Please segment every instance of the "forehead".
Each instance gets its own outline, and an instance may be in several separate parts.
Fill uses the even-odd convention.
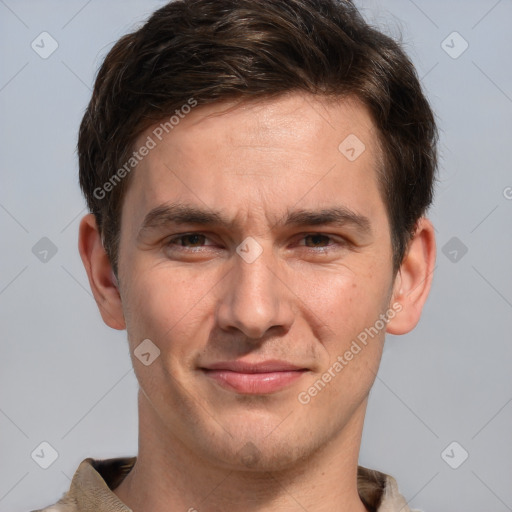
[[[378,192],[377,174],[381,159],[377,132],[366,107],[354,99],[335,100],[297,93],[274,99],[236,104],[228,102],[198,107],[174,119],[172,124],[164,120],[145,131],[136,142],[135,150],[151,139],[152,148],[137,165],[123,205],[123,213],[131,218],[130,223],[134,228],[142,224],[144,216],[150,209],[167,202],[185,201],[206,208],[222,209],[228,216],[247,218],[266,215],[269,223],[298,202],[301,207],[328,206],[340,201],[347,202],[353,210],[361,209],[370,215],[383,211],[383,205]]]

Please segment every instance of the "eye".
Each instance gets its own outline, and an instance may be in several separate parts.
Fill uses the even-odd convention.
[[[186,248],[199,248],[205,245],[207,240],[210,240],[206,236],[200,233],[188,233],[172,237],[166,243],[167,246],[176,246]]]
[[[326,234],[320,233],[310,233],[303,236],[300,241],[299,245],[305,247],[310,250],[314,252],[326,252],[337,249],[342,248],[348,245],[348,241],[340,237],[334,237]]]
[[[333,239],[329,236],[322,234],[309,234],[302,239],[306,241],[310,241],[310,243],[306,243],[304,244],[308,247],[324,247],[328,246],[329,242],[329,241]]]

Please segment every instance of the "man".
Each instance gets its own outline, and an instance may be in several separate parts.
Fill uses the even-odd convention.
[[[379,367],[386,332],[404,335],[416,326],[430,288],[435,257],[434,227],[424,215],[431,202],[436,163],[436,126],[412,65],[396,43],[367,25],[350,2],[331,0],[177,0],[156,11],[141,29],[118,40],[102,65],[79,134],[80,183],[91,212],[80,223],[79,250],[104,323],[115,329],[126,329],[133,365],[139,384],[139,448],[137,457],[82,461],[68,491],[51,511],[268,511],[349,512],[410,510],[392,477],[357,465],[368,395]]]

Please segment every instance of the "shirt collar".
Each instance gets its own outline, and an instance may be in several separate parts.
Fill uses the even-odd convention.
[[[132,512],[130,508],[120,501],[113,491],[131,470],[136,461],[136,457],[125,457],[127,458],[98,459],[88,458],[82,461],[74,475],[69,490],[58,503],[56,507],[45,509],[40,512]],[[372,512],[411,512],[404,498],[399,492],[396,480],[391,476],[381,472],[358,466],[358,492],[365,506]]]

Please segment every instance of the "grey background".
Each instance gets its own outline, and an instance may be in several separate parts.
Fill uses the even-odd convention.
[[[437,229],[438,255],[433,287],[418,328],[407,336],[388,337],[379,375],[371,394],[359,463],[392,474],[411,507],[428,511],[502,512],[512,510],[512,257],[512,56],[512,0],[449,1],[375,0],[359,3],[366,17],[393,36],[401,32],[406,49],[414,61],[439,120],[441,132],[441,166],[435,206],[429,214]],[[0,141],[0,227],[1,231],[0,312],[1,327],[0,386],[0,512],[26,511],[54,503],[69,486],[71,477],[82,458],[135,455],[137,450],[136,383],[130,363],[125,332],[111,330],[101,322],[77,249],[77,224],[86,211],[78,186],[75,149],[77,129],[99,64],[112,44],[122,35],[136,26],[163,1],[47,1],[0,0]],[[30,46],[42,31],[48,31],[60,46],[48,59],[42,59]],[[30,456],[43,440],[51,444],[60,455],[45,471]],[[42,262],[31,250],[45,236],[58,250]],[[453,440],[460,444],[444,458],[456,465],[466,449],[470,457],[455,470],[440,455]],[[455,30],[470,44],[467,50],[455,60],[452,56],[463,48],[463,41],[453,36],[441,44]]]

